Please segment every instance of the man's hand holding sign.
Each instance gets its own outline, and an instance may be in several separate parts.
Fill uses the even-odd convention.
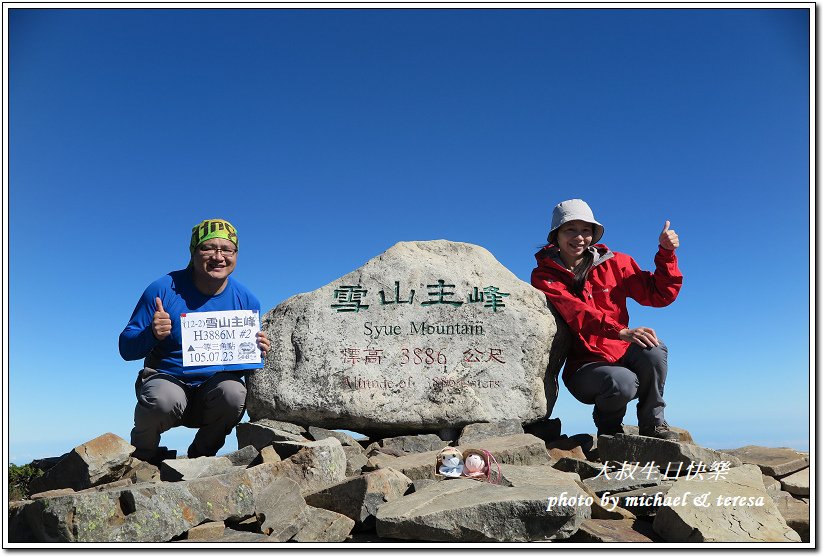
[[[265,358],[270,348],[270,342],[268,338],[264,332],[258,331],[256,335],[257,346],[261,353],[261,357]]]

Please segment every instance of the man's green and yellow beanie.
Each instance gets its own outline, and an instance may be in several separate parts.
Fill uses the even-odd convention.
[[[221,238],[226,239],[234,243],[236,247],[239,247],[238,239],[236,229],[228,221],[221,219],[206,219],[193,228],[190,243],[190,253],[193,254],[196,247],[201,243],[207,240],[215,238]]]

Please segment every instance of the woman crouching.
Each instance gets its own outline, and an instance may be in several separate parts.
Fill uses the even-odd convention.
[[[675,250],[679,245],[678,237],[667,220],[658,240],[659,245],[655,260],[655,273],[643,271],[630,256],[609,250],[605,245],[596,243],[603,237],[604,227],[596,220],[590,207],[579,198],[559,203],[554,209],[547,245],[536,254],[537,265],[531,276],[532,285],[544,292],[570,328],[573,340],[562,375],[564,383],[575,398],[583,403],[595,405],[593,416],[599,435],[610,435],[622,432],[622,423],[629,401],[638,398],[637,415],[640,434],[661,439],[678,440],[678,434],[670,429],[664,417],[664,388],[667,372],[667,348],[652,329],[647,327],[630,328],[626,302],[628,296],[644,306],[665,307],[676,299],[682,284],[682,274],[678,268]]]

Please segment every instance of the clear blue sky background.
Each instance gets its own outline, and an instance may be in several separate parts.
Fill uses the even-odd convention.
[[[129,439],[134,403],[133,382],[140,363],[121,361],[116,341],[144,287],[160,276],[187,263],[190,228],[203,218],[220,216],[236,224],[242,246],[236,277],[257,293],[266,312],[288,297],[326,285],[402,240],[446,239],[482,245],[521,279],[528,282],[536,249],[546,237],[553,205],[566,198],[584,197],[606,228],[605,243],[651,269],[659,232],[667,218],[681,237],[680,264],[686,279],[679,299],[667,309],[630,308],[633,325],[652,326],[669,345],[668,422],[690,430],[699,444],[720,449],[753,444],[809,449],[810,352],[809,13],[804,9],[262,10],[12,9],[9,15],[9,367],[7,371],[10,460],[19,464],[60,453],[108,431]],[[555,412],[566,434],[594,431],[589,408],[563,390]],[[162,443],[184,453],[195,431],[178,429],[165,435]],[[232,434],[225,450],[237,448]]]

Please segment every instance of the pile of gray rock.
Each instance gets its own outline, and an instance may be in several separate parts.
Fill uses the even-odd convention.
[[[270,420],[241,423],[237,429],[239,451],[216,457],[166,459],[157,467],[130,457],[133,447],[111,432],[81,445],[62,457],[38,462],[46,471],[30,485],[39,492],[24,500],[10,503],[9,542],[447,542],[794,542],[809,541],[809,455],[794,450],[751,446],[718,452],[695,445],[687,431],[679,430],[680,442],[639,436],[631,426],[618,436],[560,435],[560,421],[551,419],[524,431],[519,421],[467,424],[458,438],[444,439],[432,433],[358,440],[343,432]],[[445,447],[487,449],[494,457],[492,481],[440,478],[436,466],[437,454]]]

